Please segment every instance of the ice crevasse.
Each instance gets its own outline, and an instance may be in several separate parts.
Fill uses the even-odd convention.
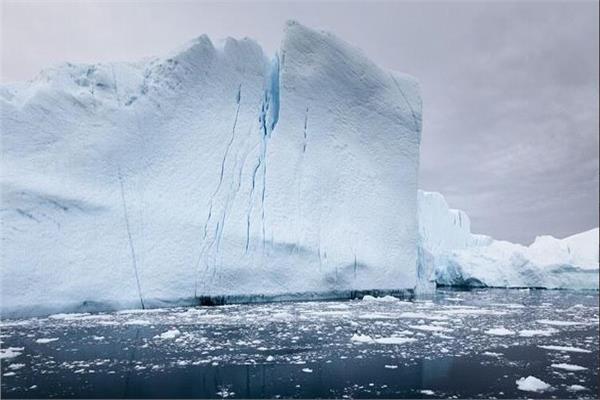
[[[1,307],[4,315],[100,307],[123,308],[187,302],[210,296],[304,296],[372,289],[411,290],[417,286],[418,227],[417,218],[417,182],[421,125],[421,102],[416,79],[377,67],[358,50],[332,35],[289,21],[280,50],[271,58],[252,39],[227,39],[217,45],[203,35],[168,56],[136,62],[83,65],[66,63],[43,71],[33,81],[0,85],[2,145],[1,175],[2,201]]]

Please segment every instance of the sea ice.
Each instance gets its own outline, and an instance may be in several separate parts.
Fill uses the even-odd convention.
[[[519,336],[525,337],[544,336],[550,336],[554,334],[559,332],[558,330],[550,328],[551,329],[541,330],[520,330],[519,332]]]
[[[588,368],[581,366],[572,364],[562,363],[559,363],[555,364],[551,364],[551,367],[554,368],[561,369],[569,371],[578,371],[587,370]]]
[[[566,352],[588,353],[592,353],[590,352],[592,351],[584,349],[576,347],[569,346],[547,345],[539,345],[538,347],[548,350]]]
[[[489,334],[487,335],[505,336],[514,335],[515,333],[514,331],[507,329],[503,327],[498,327],[500,328],[493,328],[485,331],[484,333]]]
[[[444,326],[430,325],[410,325],[409,327],[413,329],[429,332],[451,332],[454,330],[453,329],[442,327]]]
[[[417,339],[412,338],[398,337],[385,337],[383,338],[378,338],[374,339],[374,342],[380,344],[401,344],[413,342],[417,340]]]
[[[520,390],[525,391],[538,392],[542,392],[547,390],[551,388],[551,386],[543,381],[533,376],[529,376],[526,378],[521,378],[516,381],[517,387]]]
[[[57,341],[60,339],[58,338],[40,338],[35,340],[36,343],[43,344],[51,343],[52,342]]]
[[[541,324],[556,326],[576,326],[585,325],[585,323],[572,321],[552,320],[544,319],[543,319],[535,321]]]
[[[177,329],[172,329],[170,330],[162,333],[158,336],[160,339],[167,340],[174,339],[180,336],[181,334],[181,332]]]
[[[580,385],[575,384],[567,387],[567,390],[575,392],[580,391],[585,391],[589,389],[585,387]]]
[[[9,348],[4,348],[0,349],[0,359],[6,359],[18,357],[20,355],[21,355],[24,348],[14,347],[7,347]]]

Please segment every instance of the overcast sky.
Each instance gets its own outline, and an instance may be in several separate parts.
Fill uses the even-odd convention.
[[[1,81],[30,80],[43,67],[63,61],[86,62],[138,59],[145,56],[162,55],[204,32],[216,39],[228,36],[255,38],[270,54],[279,47],[284,21],[292,18],[314,28],[328,30],[359,47],[379,65],[414,75],[421,81],[424,109],[420,188],[442,192],[452,207],[463,209],[471,216],[473,231],[528,244],[539,233],[563,237],[598,225],[599,143],[599,11],[597,2],[422,2],[285,2],[281,1],[195,2],[88,1],[68,2],[2,0]]]

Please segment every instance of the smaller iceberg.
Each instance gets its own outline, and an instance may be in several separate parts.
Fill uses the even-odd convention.
[[[599,289],[599,229],[597,228],[562,239],[558,239],[551,236],[540,236],[529,246],[494,239],[488,236],[471,234],[469,217],[463,211],[450,209],[443,196],[439,193],[419,191],[418,198],[420,243],[419,254],[419,283],[422,289],[436,284],[441,286],[482,287],[527,287],[559,289]]]

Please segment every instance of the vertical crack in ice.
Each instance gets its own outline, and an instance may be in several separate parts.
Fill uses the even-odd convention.
[[[242,84],[240,83],[237,93],[236,98],[237,107],[235,116],[232,128],[232,134],[224,155],[222,163],[219,187],[220,188],[223,180],[225,163],[230,151],[235,138],[235,134],[238,121],[239,113],[241,104],[241,100]],[[216,252],[215,259],[218,254],[223,234],[226,216],[230,205],[230,201],[232,197],[231,193],[228,193],[223,209],[220,224],[217,225],[221,228],[217,230],[216,245]],[[237,157],[234,162],[233,171],[235,171],[237,166]],[[233,197],[235,197],[235,193],[234,191]]]
[[[307,152],[306,151],[307,143],[307,135],[308,119],[309,107],[307,106],[306,108],[304,121],[303,138],[304,136],[303,149],[303,153]]]
[[[130,225],[127,208],[124,187],[123,180],[120,167],[118,167],[118,177],[120,186],[120,190],[124,215],[125,224],[128,238],[132,261],[138,292],[142,309],[145,309],[139,277],[136,256],[132,238]]]
[[[277,53],[272,61],[269,73],[268,92],[268,102],[270,106],[268,107],[271,111],[269,115],[269,135],[274,130],[279,118],[280,100],[280,61],[279,56]]]
[[[307,146],[307,139],[308,117],[309,109],[308,105],[305,109],[305,113],[302,133],[303,137],[302,142],[302,151],[298,157],[298,161],[294,170],[294,183],[296,195],[295,204],[297,220],[301,222],[303,213],[301,200],[303,179],[304,163],[304,159]],[[296,235],[296,242],[294,246],[295,250],[301,242],[302,227],[301,224],[297,224]]]
[[[246,238],[245,249],[246,254],[249,249],[250,232],[251,222],[251,216],[253,208],[253,202],[256,183],[256,176],[259,169],[261,165],[261,159],[259,156],[256,166],[253,171],[252,178],[252,184],[249,199],[249,206],[247,216]]]
[[[245,251],[247,252],[249,248],[251,221],[251,215],[253,210],[254,194],[258,169],[261,168],[262,182],[260,202],[260,213],[261,223],[262,245],[264,250],[266,239],[265,212],[266,188],[267,164],[267,156],[268,142],[277,124],[279,118],[280,98],[280,61],[279,56],[277,53],[271,63],[267,76],[263,100],[261,104],[259,118],[259,124],[261,132],[261,139],[260,143],[261,147],[256,167],[253,173],[252,180],[252,189],[250,195],[250,205],[247,218],[247,230]]]
[[[194,268],[195,274],[194,297],[197,297],[200,274],[199,268],[202,260],[205,259],[207,252],[211,250],[217,242],[216,250],[218,254],[222,234],[225,216],[227,211],[230,196],[228,196],[223,209],[221,219],[217,223],[215,232],[211,239],[207,240],[210,225],[214,214],[213,209],[216,200],[221,191],[225,173],[225,168],[231,148],[235,140],[235,136],[241,104],[242,92],[242,84],[239,83],[235,98],[236,104],[236,109],[232,126],[230,138],[226,146],[221,162],[219,181],[215,190],[210,198],[208,215],[204,225],[203,234],[203,244],[201,250]],[[208,262],[205,262],[205,273],[210,265]],[[213,258],[213,265],[216,260],[216,253]]]
[[[116,76],[113,63],[112,65],[111,63],[111,71],[114,84],[114,90],[116,98],[117,106],[120,106],[120,98],[118,90],[118,85]]]
[[[415,132],[420,132],[421,128],[420,120],[417,116],[411,104],[394,76],[390,72],[390,76],[396,87],[397,88],[408,107],[411,113],[414,125],[414,128]]]
[[[236,111],[235,115],[230,139],[227,145],[222,159],[221,166],[219,182],[215,191],[212,197],[213,199],[217,195],[220,190],[223,180],[225,166],[230,149],[235,138],[235,132],[237,124],[239,113],[240,108],[241,92],[241,83],[238,88],[237,97],[236,95],[237,104]]]

